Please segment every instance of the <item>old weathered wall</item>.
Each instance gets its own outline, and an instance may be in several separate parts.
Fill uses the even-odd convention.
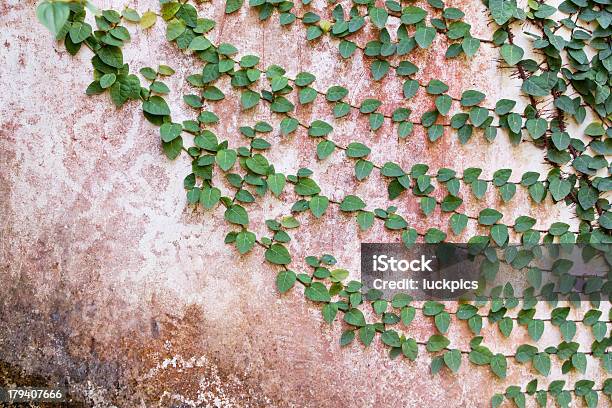
[[[84,90],[92,78],[87,49],[72,58],[35,19],[35,1],[8,0],[0,3],[0,215],[0,357],[4,378],[40,377],[38,381],[65,381],[88,405],[103,406],[309,406],[483,407],[492,394],[532,377],[528,367],[511,364],[506,381],[495,379],[488,369],[464,364],[456,375],[446,370],[434,377],[429,375],[430,357],[424,351],[416,362],[389,359],[383,347],[339,347],[340,323],[331,327],[323,322],[318,309],[295,290],[281,297],[274,287],[275,268],[263,262],[260,249],[243,257],[222,242],[228,230],[221,208],[207,212],[188,208],[181,180],[191,169],[185,156],[172,163],[161,154],[158,130],[145,121],[136,102],[115,110],[107,96],[85,97]],[[386,114],[402,103],[419,113],[433,106],[431,100],[421,95],[407,103],[401,99],[401,82],[392,74],[380,83],[373,82],[363,58],[340,60],[334,40],[326,39],[308,45],[303,27],[280,28],[276,19],[262,24],[246,5],[240,12],[226,17],[222,0],[198,7],[219,22],[211,37],[236,44],[241,54],[259,54],[265,65],[284,65],[291,76],[304,69],[316,74],[318,90],[341,84],[350,88],[349,100],[356,103],[370,96],[383,100]],[[544,171],[541,151],[526,143],[511,148],[503,134],[491,145],[475,140],[462,147],[451,133],[432,146],[419,128],[409,139],[399,142],[390,123],[372,135],[365,118],[355,114],[335,123],[334,137],[341,142],[368,141],[375,161],[395,160],[407,168],[419,162],[460,169],[481,166],[489,175],[498,168],[513,167],[515,177],[527,169]],[[387,203],[386,188],[377,175],[359,186],[342,154],[317,162],[314,143],[301,131],[283,139],[275,129],[270,157],[280,172],[293,173],[301,166],[312,168],[326,195],[337,200],[354,191],[375,206]],[[450,84],[453,97],[470,87],[487,93],[489,106],[501,95],[518,96],[519,85],[497,68],[498,52],[484,44],[475,59],[444,60],[444,47],[434,46],[409,57],[421,67],[420,79],[438,78]],[[336,212],[320,221],[306,216],[290,247],[298,256],[330,252],[358,278],[360,241],[399,241],[379,225],[366,233],[359,232],[354,219]],[[125,53],[132,68],[165,63],[178,70],[167,82],[173,90],[169,101],[179,120],[190,117],[180,98],[188,86],[184,76],[201,68],[196,58],[183,56],[165,42],[162,24],[145,33],[131,26],[133,38]],[[215,130],[221,140],[240,141],[238,127],[264,120],[276,125],[281,120],[261,105],[255,112],[240,112],[238,99],[232,97],[211,106],[222,120]],[[485,203],[501,208],[511,222],[517,215],[536,215],[544,227],[554,220],[572,222],[570,210],[547,204],[533,208],[524,194],[504,206],[493,192]],[[286,192],[279,200],[270,197],[255,205],[257,232],[266,232],[261,221],[287,212],[295,198]],[[485,325],[484,334],[494,351],[513,352],[515,345],[530,341],[523,327],[516,328],[510,341],[499,337],[497,328]],[[419,227],[447,225],[442,214],[424,221],[414,197],[405,194],[397,206]],[[490,36],[485,10],[480,1],[454,1],[467,12],[467,19],[482,37]],[[330,107],[321,99],[314,107],[298,108],[297,115],[306,121],[331,117]],[[410,327],[410,335],[424,342],[434,330],[431,321],[420,318]],[[471,336],[462,324],[451,327],[452,345],[466,348]],[[600,362],[589,360],[588,377],[600,382]],[[541,345],[559,344],[559,332],[547,329]],[[130,2],[138,10],[157,9],[156,0]],[[486,204],[468,201],[466,212],[477,213]],[[99,6],[123,7],[124,1],[98,1]],[[590,333],[580,332],[577,341],[588,348]],[[328,3],[318,0],[311,7],[322,11]]]

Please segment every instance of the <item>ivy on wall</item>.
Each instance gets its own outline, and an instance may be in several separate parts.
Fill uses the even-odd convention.
[[[158,11],[100,10],[87,1],[43,1],[37,8],[38,18],[74,56],[83,46],[93,52],[94,79],[85,92],[89,95],[107,93],[118,108],[130,101],[140,101],[145,118],[159,127],[162,149],[170,160],[185,154],[192,164],[192,172],[183,179],[189,204],[209,209],[224,206],[224,219],[233,227],[224,240],[242,255],[261,248],[266,261],[278,268],[276,284],[281,294],[301,285],[305,297],[321,307],[323,320],[331,324],[338,320],[345,322],[340,342],[342,346],[358,341],[367,347],[378,337],[389,349],[390,356],[415,360],[422,351],[432,355],[431,373],[446,369],[456,372],[464,362],[486,367],[501,380],[506,377],[509,364],[528,364],[536,376],[549,376],[553,359],[561,363],[563,373],[587,373],[587,355],[599,363],[601,371],[612,372],[610,320],[599,308],[611,298],[606,275],[586,278],[591,307],[580,320],[568,318],[577,301],[570,293],[575,282],[564,263],[553,266],[553,274],[566,276],[557,287],[541,284],[542,269],[530,264],[535,255],[528,249],[540,243],[566,243],[611,244],[612,215],[608,198],[612,185],[610,174],[612,96],[610,92],[612,61],[611,27],[612,13],[607,0],[566,0],[557,7],[531,0],[521,9],[514,0],[489,0],[485,5],[496,28],[491,39],[474,37],[461,9],[446,6],[442,0],[427,0],[427,6],[390,1],[354,0],[350,11],[333,4],[330,21],[320,18],[303,0],[300,8],[290,1],[250,0],[249,5],[263,21],[277,13],[280,25],[302,24],[307,43],[329,35],[343,60],[361,56],[368,61],[373,81],[380,81],[394,70],[406,102],[387,115],[379,111],[383,101],[371,98],[354,104],[347,100],[349,90],[339,85],[320,90],[312,73],[302,71],[293,78],[279,65],[263,67],[257,55],[240,55],[234,44],[215,44],[207,35],[217,23],[198,16],[197,4],[162,0]],[[398,295],[388,302],[378,290],[365,291],[330,254],[316,254],[305,259],[311,270],[300,274],[290,269],[293,259],[287,244],[305,216],[325,217],[331,205],[353,216],[362,231],[379,222],[399,236],[405,245],[458,240],[470,222],[486,233],[469,238],[468,243],[483,252],[492,247],[502,252],[489,251],[482,273],[493,277],[503,263],[525,272],[533,286],[519,299],[511,285],[494,288],[488,296],[449,311],[444,304],[430,300],[418,306],[409,295]],[[511,169],[499,169],[486,179],[479,168],[467,168],[461,174],[450,168],[431,169],[420,162],[407,169],[394,162],[379,163],[370,158],[371,147],[356,141],[345,145],[334,139],[334,124],[318,118],[307,124],[293,115],[297,105],[308,105],[317,101],[326,103],[337,122],[354,110],[367,118],[371,132],[377,133],[385,123],[394,125],[399,139],[412,138],[415,127],[423,128],[430,144],[455,136],[463,145],[480,136],[493,144],[497,137],[508,137],[513,144],[528,143],[540,148],[550,169],[546,175],[531,171],[516,176]],[[244,111],[262,104],[281,118],[279,132],[286,136],[301,128],[318,143],[313,156],[320,160],[340,154],[360,183],[378,171],[387,184],[389,207],[372,209],[361,197],[349,193],[339,202],[324,195],[310,168],[299,168],[295,174],[280,174],[265,155],[272,145],[265,137],[275,128],[264,121],[239,127],[245,143],[237,147],[218,139],[209,127],[221,121],[211,108],[227,96],[214,84],[227,77]],[[446,58],[470,58],[484,46],[498,48],[501,68],[521,79],[521,96],[528,104],[520,111],[516,100],[500,99],[492,106],[485,106],[486,95],[477,89],[465,89],[458,98],[449,95],[449,85],[437,79],[422,84],[415,76],[423,68],[407,59],[413,50],[430,48],[437,37],[443,37]],[[135,74],[124,61],[122,47],[131,39],[126,24],[139,24],[144,31],[159,22],[166,24],[166,39],[192,60],[198,71],[186,77],[193,91],[182,98],[193,111],[193,119],[178,123],[172,121],[171,110],[164,96],[171,91],[163,79],[176,73],[169,66],[143,67]],[[555,381],[540,390],[536,377],[523,389],[514,385],[491,397],[494,408],[506,399],[523,408],[530,396],[542,407],[551,399],[564,408],[579,397],[591,408],[612,396],[612,378],[598,384],[587,378],[575,382]],[[510,224],[502,223],[503,214],[491,207],[470,215],[461,207],[467,194],[480,201],[488,191],[495,191],[505,203],[513,201],[518,189],[524,189],[536,206],[549,197],[558,205],[570,206],[580,222],[576,230],[562,220],[541,228],[535,218],[522,214]],[[542,348],[526,343],[507,353],[493,353],[480,335],[485,319],[508,338],[517,326],[524,326],[536,346],[548,324],[557,327],[564,340],[558,346]],[[290,188],[299,197],[288,214],[266,221],[269,235],[258,237],[252,229],[248,205],[269,193],[281,200]],[[425,218],[438,208],[449,215],[448,225],[416,230],[391,202],[405,195],[416,197]],[[436,330],[425,343],[409,337],[409,328],[418,311],[433,320]],[[466,350],[453,347],[446,335],[451,324],[465,322],[474,336]],[[417,118],[407,106],[421,88],[432,98],[432,108]],[[549,318],[536,318],[539,295],[545,295],[552,308]],[[577,330],[589,330],[595,340],[587,350],[575,341]],[[530,50],[517,45],[517,31],[526,23],[534,29],[526,33]],[[221,174],[236,192],[226,197],[212,179]],[[231,15],[244,7],[243,0],[227,0],[224,11]],[[364,45],[357,43],[356,34],[366,29],[378,37]],[[391,40],[389,19],[400,19],[395,40]],[[568,307],[550,298],[556,292],[569,297]],[[508,245],[519,241],[526,249],[518,252]],[[95,29],[86,20],[87,10],[94,15]],[[580,134],[569,134],[568,126],[579,125]],[[609,266],[610,254],[606,249],[605,258]]]

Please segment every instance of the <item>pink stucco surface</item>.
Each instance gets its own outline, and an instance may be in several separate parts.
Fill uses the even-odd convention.
[[[143,119],[137,102],[115,110],[106,95],[87,97],[83,93],[92,76],[87,49],[72,58],[36,20],[33,1],[7,1],[0,3],[0,216],[0,361],[17,370],[54,381],[67,378],[72,390],[91,406],[254,406],[357,407],[368,406],[435,407],[484,407],[491,396],[512,384],[523,385],[536,375],[527,367],[510,362],[507,380],[496,379],[488,369],[464,363],[458,373],[429,374],[430,356],[423,348],[417,361],[390,360],[378,339],[368,350],[356,344],[341,349],[338,342],[343,325],[324,323],[316,306],[304,300],[299,288],[281,296],[274,287],[276,268],[264,262],[260,247],[244,257],[222,242],[229,229],[221,208],[209,211],[188,207],[181,181],[191,168],[185,156],[171,163],[161,153],[158,130]],[[360,56],[347,61],[338,57],[336,40],[324,39],[308,45],[302,25],[280,28],[277,15],[262,24],[246,4],[240,12],[226,17],[223,1],[197,7],[219,22],[211,36],[217,42],[232,42],[243,54],[259,54],[264,65],[281,64],[293,78],[302,69],[317,75],[316,88],[323,91],[332,85],[348,86],[351,104],[372,96],[383,100],[385,114],[401,104],[421,113],[434,104],[424,93],[408,102],[401,99],[401,82],[392,74],[379,83],[372,81],[365,59]],[[334,139],[340,142],[363,141],[372,147],[371,159],[376,162],[395,161],[407,168],[416,163],[458,169],[479,165],[490,176],[497,168],[512,167],[516,178],[526,170],[543,170],[542,152],[527,144],[512,148],[502,135],[490,146],[479,136],[463,147],[449,131],[439,143],[430,145],[420,128],[408,139],[399,141],[389,121],[375,134],[369,131],[366,117],[356,114],[334,122],[330,106],[321,97],[313,106],[297,109],[297,116],[306,123],[323,117],[334,123]],[[352,163],[339,153],[322,162],[315,158],[316,143],[301,130],[282,138],[277,128],[281,118],[262,105],[253,111],[241,112],[237,97],[228,91],[229,98],[210,107],[222,120],[215,130],[220,140],[241,141],[238,127],[266,119],[276,130],[266,137],[274,146],[268,156],[280,172],[295,173],[299,167],[311,167],[325,195],[338,200],[351,193],[360,195],[373,207],[388,205],[385,182],[376,174],[362,184],[354,180]],[[323,220],[301,215],[302,226],[290,245],[298,260],[309,254],[333,253],[355,278],[359,275],[359,242],[396,242],[400,238],[377,224],[370,232],[360,233],[355,220],[333,208]],[[450,84],[453,97],[470,87],[487,93],[490,107],[500,94],[518,97],[518,86],[496,67],[497,51],[484,44],[475,59],[446,61],[441,43],[411,54],[409,59],[421,67],[420,79],[438,78]],[[190,89],[184,77],[201,69],[196,58],[181,53],[165,42],[163,23],[144,33],[131,25],[132,40],[124,52],[133,69],[146,65],[168,64],[178,71],[167,82],[173,90],[168,100],[178,119],[192,116],[180,99]],[[543,227],[554,221],[570,221],[571,211],[548,202],[535,208],[521,190],[510,205],[504,205],[494,192],[482,202],[466,200],[466,212],[475,214],[486,205],[500,208],[509,222],[521,214],[536,216]],[[279,199],[268,197],[252,206],[255,231],[265,233],[263,220],[287,213],[296,197],[286,192]],[[485,342],[496,352],[512,353],[517,345],[530,341],[523,326],[515,329],[510,340],[485,322]],[[425,221],[413,196],[406,194],[395,204],[418,229],[446,225],[446,218],[438,213]],[[484,6],[478,1],[453,1],[465,11],[478,36],[491,36]],[[405,332],[424,342],[434,331],[431,319],[420,316]],[[467,349],[471,335],[463,323],[454,323],[450,329],[451,346]],[[593,378],[599,385],[605,376],[599,362],[590,358],[586,376],[568,375],[568,379]],[[559,331],[548,326],[539,347],[560,343]],[[586,351],[591,341],[590,332],[579,326],[578,340]],[[130,2],[138,10],[157,9],[156,0]],[[99,5],[121,8],[125,2],[100,0]],[[315,1],[311,7],[325,15],[325,1]],[[559,363],[553,359],[553,376],[541,382],[560,376]],[[363,45],[373,33],[365,32],[358,40]],[[229,91],[230,83],[224,79],[219,87]],[[477,231],[471,223],[465,237]]]

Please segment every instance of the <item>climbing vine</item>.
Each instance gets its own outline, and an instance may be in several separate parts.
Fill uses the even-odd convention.
[[[159,128],[162,150],[171,161],[185,153],[193,168],[183,181],[189,204],[207,209],[225,207],[224,217],[231,228],[224,241],[242,254],[262,250],[266,261],[278,268],[275,285],[281,294],[301,285],[305,297],[320,306],[323,319],[330,324],[343,320],[342,346],[358,341],[367,347],[378,337],[392,356],[415,360],[423,350],[432,355],[431,371],[434,375],[445,367],[455,373],[465,360],[476,366],[487,366],[495,376],[505,379],[509,363],[529,364],[535,376],[549,376],[553,358],[561,362],[563,375],[572,371],[586,375],[588,356],[606,372],[612,372],[610,320],[599,308],[611,300],[608,276],[587,276],[583,283],[592,308],[579,319],[568,318],[578,299],[571,293],[576,281],[567,262],[557,262],[549,272],[560,277],[558,285],[541,285],[543,270],[531,264],[537,243],[590,244],[602,251],[609,266],[612,219],[609,202],[611,138],[612,11],[607,0],[566,0],[557,7],[533,0],[521,9],[514,0],[490,0],[484,4],[495,28],[491,39],[474,37],[461,9],[446,6],[442,0],[428,0],[426,5],[403,5],[396,1],[354,0],[349,10],[336,3],[328,21],[309,9],[310,0],[303,0],[299,8],[291,1],[251,0],[249,5],[263,21],[277,14],[280,25],[302,24],[306,43],[328,36],[344,60],[360,54],[368,62],[373,81],[383,80],[393,69],[406,102],[387,115],[378,111],[383,102],[372,97],[355,104],[347,100],[349,90],[339,85],[320,90],[313,73],[301,72],[292,78],[281,65],[263,66],[258,55],[240,55],[239,49],[230,43],[215,43],[207,36],[217,22],[198,16],[199,2],[161,0],[158,11],[99,10],[88,1],[43,1],[36,10],[40,20],[73,56],[84,46],[92,53],[93,81],[86,89],[88,95],[107,93],[118,108],[130,101],[140,101],[145,118]],[[362,231],[380,222],[406,245],[459,241],[470,222],[482,233],[466,240],[469,246],[487,255],[482,270],[485,279],[495,275],[503,263],[524,272],[532,286],[519,297],[510,284],[493,288],[486,296],[453,307],[436,301],[416,302],[404,293],[386,301],[379,290],[363,290],[361,282],[349,280],[349,271],[336,266],[337,260],[331,254],[314,254],[304,259],[311,270],[299,273],[291,269],[293,258],[287,246],[306,216],[325,217],[331,205],[354,218]],[[400,140],[412,138],[415,127],[422,127],[429,143],[439,143],[442,138],[457,137],[461,145],[481,136],[491,144],[501,135],[514,144],[529,143],[540,149],[550,170],[545,174],[531,171],[516,176],[510,168],[496,170],[490,178],[483,177],[481,168],[467,168],[463,172],[416,163],[409,170],[392,161],[381,163],[370,158],[371,148],[362,142],[340,143],[334,136],[334,124],[319,118],[307,124],[295,116],[296,105],[310,105],[318,100],[327,104],[336,121],[354,112],[367,118],[371,133],[379,132],[385,122],[393,126]],[[281,174],[265,155],[271,144],[265,137],[275,128],[264,121],[241,126],[242,146],[230,146],[228,141],[220,141],[209,128],[223,120],[210,109],[227,95],[214,84],[227,77],[244,111],[262,105],[282,118],[278,131],[286,137],[300,128],[318,143],[312,157],[322,161],[337,153],[353,170],[359,183],[378,171],[387,184],[388,208],[372,208],[357,195],[348,194],[339,202],[323,195],[311,169],[301,167],[293,174]],[[508,99],[497,100],[493,106],[485,106],[486,95],[477,89],[465,89],[459,97],[449,94],[449,85],[435,78],[423,84],[415,76],[423,67],[407,58],[415,49],[430,49],[437,38],[447,46],[445,58],[471,58],[484,46],[498,49],[500,69],[521,81],[521,103]],[[184,103],[193,109],[193,119],[177,123],[164,96],[171,91],[163,79],[176,73],[170,66],[144,67],[135,72],[124,61],[122,47],[130,40],[129,23],[146,30],[158,23],[166,24],[166,40],[185,53],[196,71],[185,78],[194,92],[183,95]],[[525,387],[511,386],[491,398],[494,408],[507,399],[522,408],[530,396],[542,407],[550,398],[563,408],[579,397],[591,408],[612,395],[612,378],[598,384],[587,378],[570,383],[562,380],[552,381],[547,388],[538,389],[538,377]],[[501,223],[504,214],[490,207],[471,214],[461,208],[467,193],[478,200],[494,189],[504,203],[511,202],[521,187],[537,206],[549,196],[554,203],[571,207],[579,221],[575,229],[563,220],[542,227],[535,218],[522,214],[510,224]],[[481,335],[484,320],[497,325],[502,336],[509,337],[516,326],[524,326],[536,346],[547,324],[558,328],[564,342],[544,349],[526,343],[507,353],[492,353]],[[290,189],[299,197],[288,214],[264,221],[270,233],[257,237],[249,216],[249,205],[269,193],[281,200]],[[448,225],[416,230],[391,202],[405,195],[417,197],[422,215],[427,217],[436,210],[448,214]],[[436,330],[425,342],[409,337],[409,327],[418,312],[433,320]],[[452,323],[465,322],[474,336],[467,349],[454,348],[446,335]],[[408,107],[419,91],[432,98],[432,107],[418,118]],[[590,347],[575,342],[578,327],[591,331],[594,340]],[[535,317],[539,296],[551,304],[550,318]],[[230,197],[214,184],[220,174],[236,190]],[[226,0],[225,12],[230,15],[243,9],[243,0]],[[362,44],[357,34],[364,29],[377,38]],[[570,124],[580,131],[572,135],[568,131]],[[92,13],[95,29],[86,17]],[[392,40],[391,27],[398,27]],[[521,243],[521,251],[511,244]]]

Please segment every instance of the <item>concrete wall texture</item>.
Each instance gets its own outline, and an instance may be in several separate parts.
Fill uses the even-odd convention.
[[[430,356],[422,350],[417,361],[391,360],[377,340],[368,350],[356,344],[342,349],[338,343],[342,324],[325,325],[318,309],[296,290],[280,296],[274,286],[276,268],[264,262],[260,248],[243,257],[222,242],[228,230],[221,207],[209,212],[188,208],[181,181],[191,170],[186,156],[170,163],[161,153],[158,130],[143,119],[139,104],[133,102],[115,110],[107,95],[85,97],[84,90],[91,80],[90,53],[85,49],[72,58],[35,19],[35,1],[8,0],[0,3],[0,123],[0,378],[33,381],[66,381],[87,406],[150,407],[232,406],[237,407],[353,407],[376,406],[427,407],[486,407],[491,396],[511,384],[522,385],[535,376],[529,366],[510,364],[507,380],[496,379],[489,370],[464,363],[458,373],[429,374]],[[308,45],[302,25],[280,28],[277,15],[263,24],[249,7],[225,16],[223,0],[197,6],[201,12],[219,22],[210,36],[217,42],[233,42],[241,54],[260,54],[264,65],[281,64],[291,76],[303,70],[315,73],[320,91],[332,85],[348,86],[353,104],[371,96],[383,100],[386,114],[403,103],[418,115],[434,103],[422,94],[407,103],[401,97],[401,81],[392,74],[379,83],[371,79],[366,61],[360,56],[347,61],[338,57],[336,40],[324,39]],[[406,168],[418,162],[460,170],[473,166],[483,167],[487,176],[499,168],[513,168],[515,178],[527,170],[546,172],[541,151],[526,143],[512,148],[503,134],[491,145],[478,136],[464,147],[448,132],[438,144],[430,144],[419,128],[409,139],[398,141],[395,130],[388,121],[375,135],[368,130],[367,118],[355,114],[335,123],[334,137],[341,142],[368,141],[375,162],[396,161]],[[222,120],[215,130],[220,139],[240,143],[238,127],[265,120],[276,126],[268,138],[274,146],[269,156],[281,172],[294,174],[299,167],[312,168],[324,194],[336,200],[355,192],[374,206],[387,206],[386,186],[378,176],[357,184],[350,165],[339,153],[322,162],[315,158],[316,143],[300,131],[284,139],[278,132],[279,117],[263,106],[244,113],[235,95],[210,106]],[[421,68],[419,79],[440,78],[451,85],[450,94],[458,97],[464,89],[478,89],[488,94],[488,107],[504,94],[520,101],[519,84],[497,66],[498,51],[483,44],[476,58],[446,61],[441,37],[431,49],[409,55]],[[360,242],[396,242],[400,238],[379,225],[362,234],[352,218],[334,211],[322,220],[300,216],[305,225],[290,244],[297,257],[330,252],[358,279]],[[177,120],[193,117],[180,98],[190,88],[184,77],[201,69],[197,59],[180,53],[165,41],[163,23],[146,32],[129,26],[133,39],[124,52],[133,70],[165,62],[178,72],[166,81],[172,89],[169,101]],[[520,189],[511,205],[504,205],[494,192],[485,197],[486,205],[500,208],[509,222],[521,214],[536,216],[543,228],[555,221],[573,222],[571,210],[548,202],[534,207]],[[268,198],[254,206],[256,232],[264,234],[263,220],[287,213],[296,198],[286,192],[280,199]],[[501,338],[497,328],[486,323],[482,333],[493,351],[513,352],[518,344],[530,342],[524,327],[515,328],[510,339]],[[438,213],[425,221],[413,196],[405,195],[396,204],[416,227],[446,226],[446,216]],[[484,6],[477,0],[449,2],[463,9],[478,36],[492,36]],[[330,106],[320,99],[314,106],[297,108],[297,116],[305,121],[331,117]],[[407,333],[424,342],[434,330],[431,319],[418,317]],[[605,376],[598,360],[589,359],[587,374],[563,376],[571,382],[588,377],[600,385]],[[471,335],[462,323],[451,325],[451,345],[467,349]],[[547,326],[539,347],[560,343],[559,330]],[[592,340],[590,332],[579,326],[577,340],[586,351]],[[140,11],[158,8],[156,0],[142,0],[129,3]],[[328,16],[332,9],[322,0],[314,0],[311,9]],[[485,203],[466,200],[466,212],[476,214]],[[99,7],[123,8],[124,1],[97,1]],[[559,363],[553,359],[553,374],[539,383],[560,377]],[[374,33],[362,33],[358,41],[364,45]],[[478,230],[469,225],[466,238]],[[227,80],[220,87],[230,90]]]

